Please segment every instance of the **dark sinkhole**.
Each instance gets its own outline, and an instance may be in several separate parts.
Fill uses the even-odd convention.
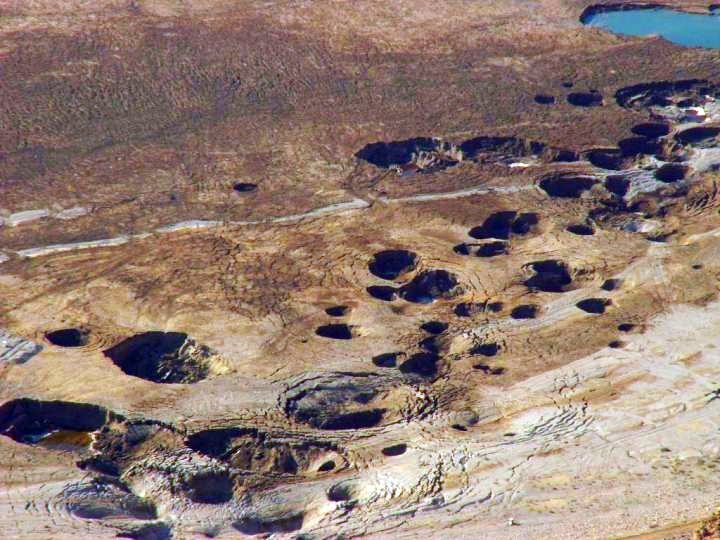
[[[182,332],[169,332],[151,331],[133,336],[113,347],[104,351],[105,355],[126,374],[159,383],[193,383],[205,379],[209,374],[209,368],[206,359],[216,354],[211,349],[197,343]]]
[[[533,270],[534,275],[525,281],[525,285],[531,289],[547,292],[561,292],[565,291],[572,281],[567,265],[561,261],[553,260],[546,260],[530,263],[529,267]]]
[[[417,263],[417,255],[411,251],[403,250],[385,250],[375,254],[368,266],[370,272],[374,275],[383,279],[390,280],[396,279],[400,276],[413,270]]]
[[[326,338],[344,340],[349,340],[353,338],[352,328],[346,324],[329,324],[318,327],[315,332],[318,336]]]
[[[47,332],[45,336],[48,341],[54,345],[67,348],[82,347],[88,344],[89,331],[77,328],[66,328]]]

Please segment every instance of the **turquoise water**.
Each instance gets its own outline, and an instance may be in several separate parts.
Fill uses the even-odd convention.
[[[690,47],[720,48],[720,16],[687,13],[661,8],[655,9],[641,9],[610,11],[597,13],[583,18],[582,22],[587,25],[598,27],[620,34],[634,36],[640,36],[659,35],[673,43]]]

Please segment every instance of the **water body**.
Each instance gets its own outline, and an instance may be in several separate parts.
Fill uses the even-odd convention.
[[[716,15],[717,11],[707,14],[687,13],[664,8],[648,8],[625,9],[610,11],[595,11],[591,9],[580,18],[582,23],[591,26],[602,28],[618,34],[633,36],[645,36],[658,35],[673,43],[687,47],[720,48],[720,16]]]

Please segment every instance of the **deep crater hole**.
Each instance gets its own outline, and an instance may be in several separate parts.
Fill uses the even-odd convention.
[[[370,272],[374,275],[383,279],[390,280],[396,279],[400,276],[415,269],[417,262],[417,255],[411,251],[403,250],[385,250],[375,254],[368,266]]]
[[[47,332],[45,335],[46,339],[52,344],[61,347],[70,348],[81,347],[87,345],[89,340],[89,333],[87,330],[76,328],[66,328]]]
[[[318,327],[315,332],[318,336],[331,339],[346,340],[351,340],[354,336],[353,327],[346,324],[329,324]]]

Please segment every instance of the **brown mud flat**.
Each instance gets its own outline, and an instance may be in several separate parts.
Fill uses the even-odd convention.
[[[530,11],[523,2],[458,2],[438,11],[436,2],[247,2],[242,9],[225,1],[64,3],[46,0],[2,9],[0,79],[0,379],[0,527],[10,538],[154,538],[219,537],[515,538],[714,537],[717,497],[720,312],[717,281],[720,271],[720,75],[715,52],[677,47],[658,39],[625,39],[579,24],[588,2],[543,0]]]

